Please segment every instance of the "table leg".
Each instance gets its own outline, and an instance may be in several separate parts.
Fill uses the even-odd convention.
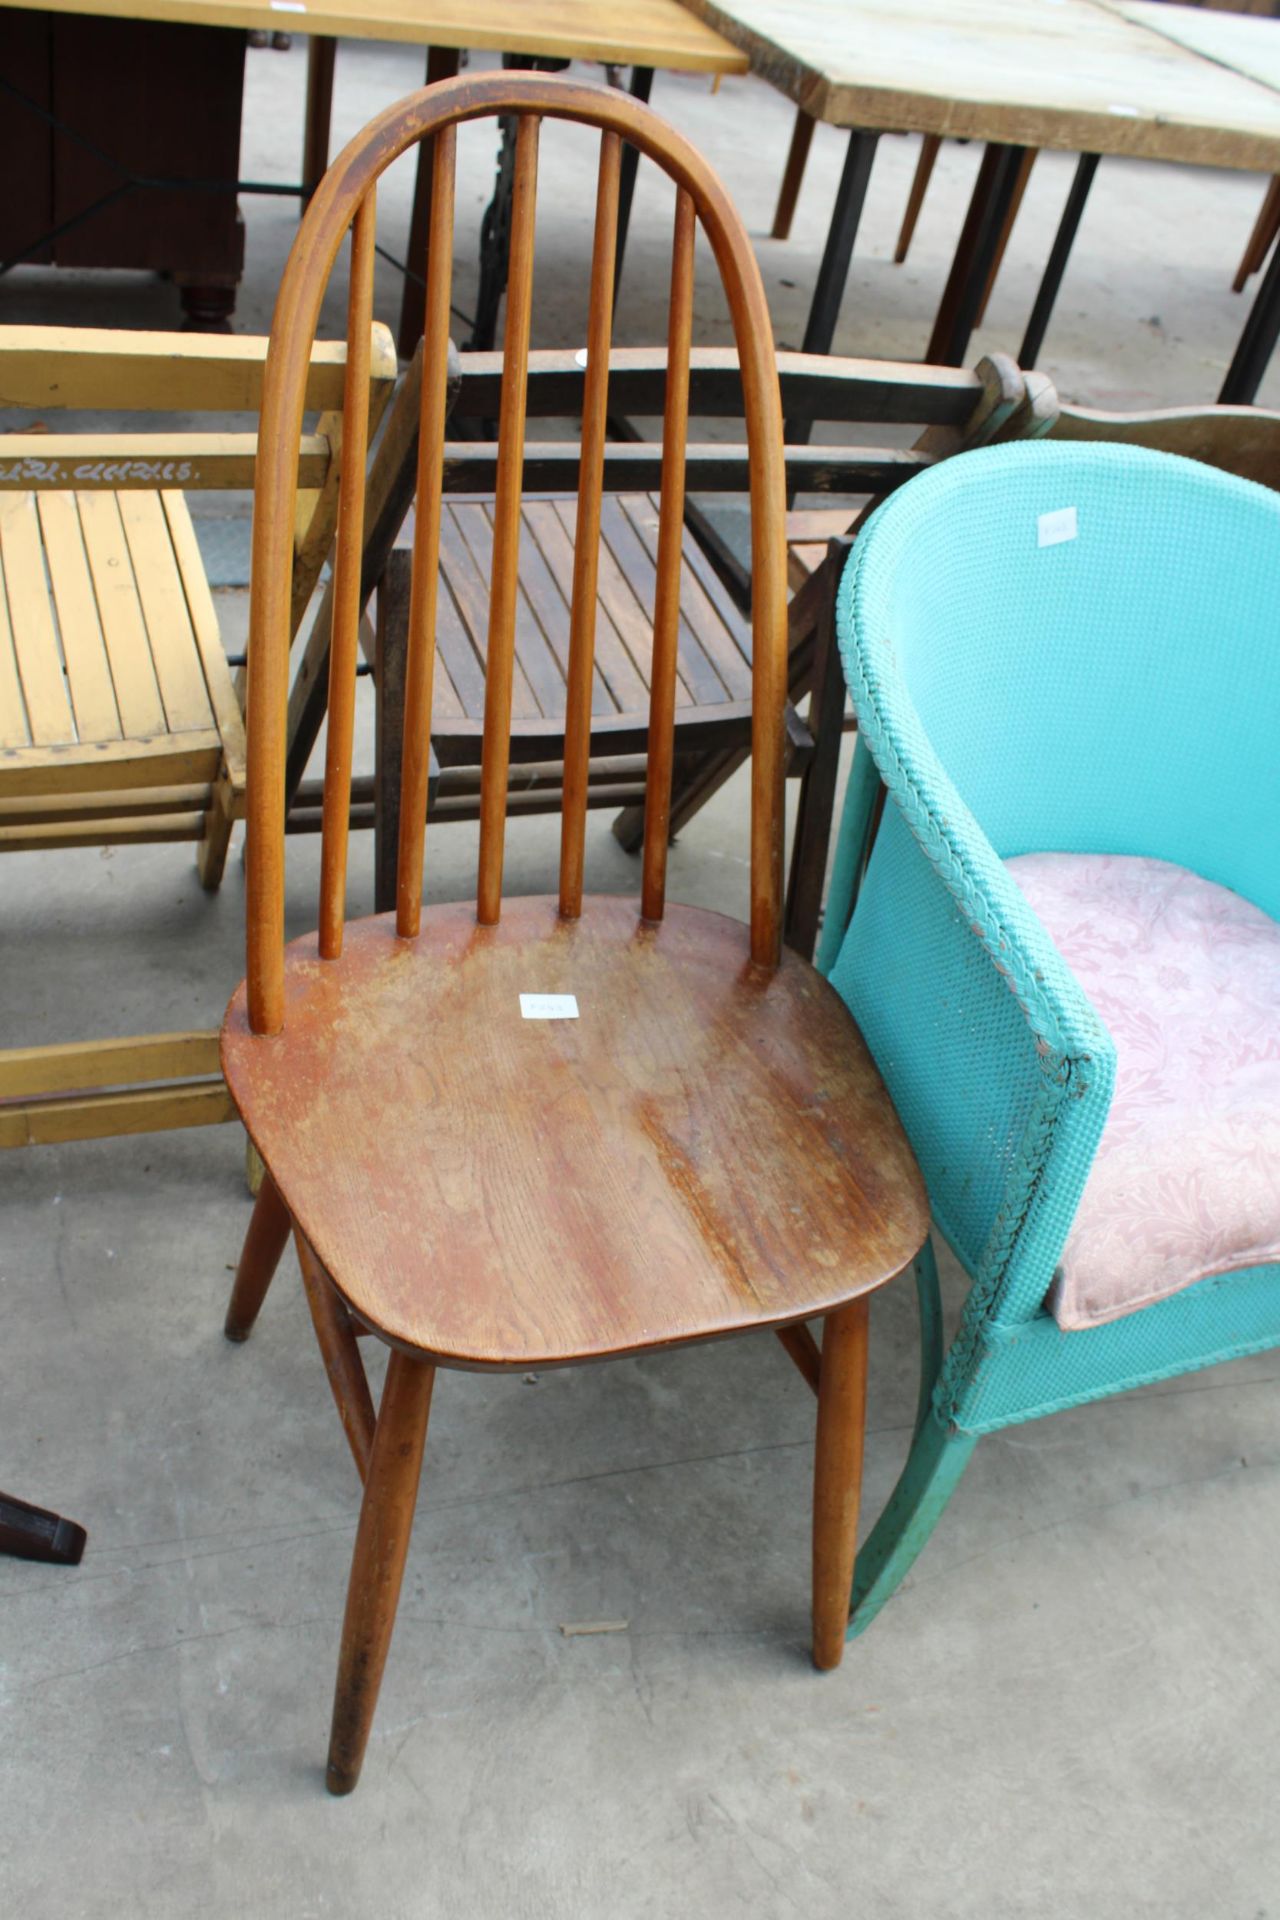
[[[409,271],[404,280],[398,343],[399,356],[403,359],[411,359],[423,332],[426,277],[426,255],[433,173],[433,142],[419,143],[415,186],[406,258]],[[455,76],[459,69],[459,49],[432,47],[427,52],[426,85]]]
[[[307,191],[299,206],[300,217],[328,166],[334,77],[337,41],[331,38],[316,35],[309,40],[303,153],[301,180]]]
[[[803,343],[804,352],[823,353],[830,352],[877,144],[877,132],[852,130],[828,235],[815,286]],[[811,430],[811,421],[787,422],[785,433],[788,443],[807,443]]]
[[[1276,247],[1241,335],[1237,348],[1218,398],[1219,404],[1249,405],[1253,403],[1280,333],[1280,247]]]
[[[621,158],[615,252],[613,305],[616,310],[639,157],[639,150],[630,144],[624,144]],[[629,91],[632,97],[645,104],[649,101],[654,75],[654,68],[637,66],[632,70],[632,79]]]
[[[83,1528],[51,1511],[38,1508],[11,1496],[0,1494],[0,1552],[47,1563],[78,1565],[83,1554],[87,1536]]]
[[[1081,153],[1072,184],[1018,355],[1018,363],[1024,370],[1033,368],[1036,364],[1100,157],[1096,154]]]
[[[929,364],[958,366],[963,364],[981,301],[997,252],[1004,223],[1017,188],[1025,149],[1019,146],[988,143],[925,357]]]
[[[797,108],[796,119],[771,231],[770,238],[784,241],[788,239],[811,144],[815,119],[802,108]]]

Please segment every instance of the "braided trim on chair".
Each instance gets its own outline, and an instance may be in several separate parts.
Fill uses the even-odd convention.
[[[1114,1081],[1114,1049],[1107,1032],[991,849],[989,874],[981,873],[957,828],[962,821],[971,842],[985,848],[985,837],[940,764],[885,648],[888,670],[861,643],[866,624],[882,636],[885,622],[866,603],[864,565],[875,544],[864,537],[852,553],[837,593],[837,630],[841,655],[861,734],[909,830],[1024,1015],[1040,1075],[1039,1089],[1009,1172],[1006,1190],[977,1263],[961,1324],[935,1387],[932,1404],[947,1424],[956,1420],[975,1361],[993,1331],[1038,1313],[1096,1149]],[[1052,1156],[1059,1159],[1060,1171],[1048,1209],[1041,1204],[1045,1170]],[[1106,1101],[1091,1125],[1081,1104],[1091,1094]]]

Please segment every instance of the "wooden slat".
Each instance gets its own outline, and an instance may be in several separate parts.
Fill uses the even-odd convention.
[[[207,808],[210,799],[209,782],[97,793],[69,792],[35,795],[0,795],[0,825],[34,824],[72,819],[79,821],[123,816],[186,813]]]
[[[642,707],[647,704],[651,673],[653,634],[651,609],[642,605],[634,586],[620,567],[608,545],[602,545],[598,557],[597,589],[601,608],[607,611],[642,692],[632,705]],[[554,509],[570,537],[573,524],[572,502],[559,500],[554,503]],[[680,691],[686,700],[691,696],[682,681]]]
[[[71,708],[68,701],[46,579],[38,519],[33,494],[25,493],[0,498],[0,547],[12,634],[32,741],[36,744],[67,743],[76,739]]]
[[[70,327],[0,325],[0,407],[49,411],[54,409],[181,412],[259,411],[268,338],[260,336],[227,336]],[[325,410],[342,404],[346,342],[332,341],[313,345],[306,400],[308,410]],[[379,323],[371,331],[372,377],[390,389],[398,367],[389,329]]]
[[[39,743],[28,746],[0,747],[0,793],[13,795],[55,792],[92,792],[213,780],[221,758],[221,739],[214,728],[203,731],[185,734],[178,741],[168,734],[96,743]]]
[[[793,444],[786,448],[786,484],[791,491],[841,494],[886,493],[936,462],[928,451],[879,447]],[[745,444],[690,442],[686,449],[686,484],[688,492],[748,492],[752,467]],[[581,446],[577,441],[529,441],[524,451],[522,483],[528,493],[573,495]],[[661,448],[656,442],[610,442],[605,446],[604,487],[607,493],[643,492],[662,486]],[[445,445],[444,490],[452,495],[475,495],[493,492],[498,466],[496,443],[455,441]]]
[[[484,774],[482,789],[477,914],[481,925],[497,924],[501,901],[512,690],[525,409],[526,365],[530,333],[539,118],[530,112],[519,117],[514,165],[504,353],[506,365],[499,422],[499,444],[494,523],[494,560],[487,645]]]
[[[519,712],[518,687],[522,676],[533,702],[530,710],[548,717],[564,717],[566,694],[564,673],[544,633],[524,587],[524,544],[522,540],[515,610],[515,711]],[[491,502],[454,509],[455,517],[483,579],[491,577],[493,565],[493,510]]]
[[[31,1095],[46,1096],[76,1090],[220,1074],[218,1032],[188,1031],[88,1042],[61,1043],[0,1051],[0,1101]]]
[[[603,710],[634,711],[647,698],[647,661],[644,677],[640,675],[615,626],[606,605],[599,606],[594,650],[595,686],[605,692],[607,703]],[[525,523],[534,536],[539,551],[568,605],[572,597],[573,549],[571,529],[560,516],[557,502],[528,500],[524,512]]]
[[[668,325],[668,381],[663,434],[663,474],[660,504],[649,731],[649,771],[646,786],[641,912],[646,921],[663,918],[674,748],[675,686],[678,644],[685,488],[684,454],[688,420],[688,358],[691,340],[696,218],[692,199],[682,188],[677,192]]]
[[[147,632],[118,501],[110,492],[86,492],[76,495],[79,517],[124,736],[135,739],[163,732],[166,723],[163,704],[147,639]]]
[[[223,1082],[205,1080],[157,1088],[26,1103],[0,1110],[0,1148],[119,1136],[220,1123],[238,1118],[235,1105]]]
[[[982,389],[973,371],[902,362],[780,351],[777,360],[785,412],[790,416],[834,422],[960,426],[971,414]],[[632,417],[661,416],[665,401],[666,353],[661,347],[613,347],[610,356],[610,394],[613,411]],[[529,417],[573,417],[583,410],[586,376],[573,347],[531,351],[527,410]],[[735,347],[698,347],[691,351],[690,413],[695,417],[741,417],[743,409],[741,374]],[[454,411],[457,418],[491,419],[497,416],[503,360],[499,351],[460,354],[461,384]]]
[[[621,154],[620,136],[607,131],[601,135],[587,333],[587,350],[570,621],[570,652],[567,681],[559,898],[560,914],[576,919],[581,913],[593,685],[603,461],[606,426]]]
[[[211,726],[214,717],[165,515],[158,493],[121,493],[120,509],[147,631],[147,638],[170,732],[177,733]]]
[[[696,540],[685,533],[681,594],[682,619],[699,633],[703,647],[713,660],[733,699],[750,698],[751,630]],[[620,505],[652,564],[656,565],[658,502],[648,495],[620,495]]]
[[[431,193],[427,236],[428,266],[424,308],[423,369],[419,432],[409,644],[405,686],[397,879],[397,930],[402,937],[415,938],[420,928],[426,810],[431,766],[431,730],[440,593],[439,566],[442,503],[441,472],[448,406],[450,301],[452,272],[457,131],[450,125],[433,139]]]
[[[487,630],[490,617],[492,562],[482,569],[465,534],[461,515],[481,510],[471,505],[460,509],[449,505],[443,514],[440,531],[441,580],[447,585],[450,605],[442,605],[439,616],[438,645],[464,697],[468,712],[483,713],[486,697]],[[541,712],[518,657],[513,662],[512,684],[513,712],[522,718],[532,718]]]
[[[199,813],[104,816],[89,822],[75,820],[37,825],[0,825],[0,850],[9,851],[145,843],[176,843],[202,839],[206,813]]]
[[[725,638],[716,621],[700,620],[696,628],[690,616],[691,604],[695,613],[703,614],[705,603],[691,603],[682,571],[679,623],[677,633],[677,676],[694,704],[713,703],[727,698],[726,680],[713,657],[717,640],[723,645]],[[657,577],[656,566],[636,527],[615,496],[605,501],[602,513],[602,530],[610,554],[635,591],[642,604],[655,605]],[[730,642],[725,651],[733,657],[735,650]],[[685,549],[692,543],[686,535]]]
[[[6,435],[0,443],[0,490],[77,490],[102,487],[122,492],[174,487],[197,489],[247,489],[253,487],[258,442],[255,434],[14,434]],[[324,436],[307,434],[299,442],[299,482],[302,487],[320,488],[328,471],[330,451]]]
[[[74,495],[63,493],[49,493],[38,496],[38,515],[59,631],[64,667],[73,709],[77,737],[83,741],[120,739],[121,727]]]
[[[372,186],[361,202],[352,223],[347,337],[348,352],[344,398],[344,424],[335,563],[326,750],[319,939],[321,958],[334,959],[341,955],[344,920],[359,623],[361,608],[361,574],[368,437],[367,429],[368,349],[372,307],[376,230],[376,194]]]
[[[234,790],[244,788],[246,751],[243,716],[222,641],[217,615],[185,496],[168,490],[161,497],[215,721],[223,740],[227,775]]]
[[[2,559],[0,556],[0,748],[28,745],[31,739],[10,622]]]

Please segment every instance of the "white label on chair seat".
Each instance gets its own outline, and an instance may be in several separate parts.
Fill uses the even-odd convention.
[[[523,1019],[578,1019],[579,1013],[576,996],[571,994],[551,994],[521,993],[519,997]]]
[[[1072,506],[1042,514],[1038,518],[1038,546],[1044,548],[1076,539],[1078,531],[1076,506]]]

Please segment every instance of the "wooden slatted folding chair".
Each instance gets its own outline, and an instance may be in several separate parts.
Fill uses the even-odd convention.
[[[242,712],[187,503],[191,492],[253,485],[265,339],[6,326],[0,329],[0,407],[35,417],[35,425],[0,440],[0,850],[196,840],[200,878],[210,889],[220,883],[233,821],[244,812],[245,750]],[[217,1073],[216,1035],[190,1033],[26,1048],[0,1054],[0,1147],[222,1120],[234,1113]],[[306,368],[303,405],[318,418],[300,441],[291,638],[303,616],[333,539],[347,379],[344,343],[317,344]],[[380,418],[395,381],[396,359],[388,331],[371,327],[359,406],[363,432]],[[143,431],[44,431],[45,415],[144,415]],[[254,416],[242,431],[192,431],[191,415]]]
[[[819,1394],[814,1507],[814,1656],[819,1667],[836,1665],[844,1642],[856,1532],[869,1294],[912,1263],[928,1227],[917,1173],[859,1036],[838,998],[780,942],[786,606],[781,414],[767,308],[751,245],[718,179],[685,140],[634,100],[567,81],[505,72],[448,81],[388,108],[337,160],[311,202],[284,274],[266,375],[255,518],[249,666],[248,973],[223,1026],[226,1080],[268,1170],[229,1306],[227,1333],[243,1340],[255,1319],[280,1244],[292,1224],[319,1344],[365,1491],[348,1594],[327,1777],[334,1793],[355,1786],[371,1726],[404,1569],[436,1366],[492,1371],[599,1359],[771,1327]],[[296,454],[309,353],[326,281],[348,228],[352,237],[348,378],[359,390],[372,287],[377,178],[401,153],[430,138],[433,163],[396,911],[346,925],[345,884],[362,533],[368,521],[363,458],[343,464],[334,585],[319,932],[284,946],[287,699]],[[754,592],[750,925],[664,902],[672,769],[695,228],[707,236],[733,313],[750,458]],[[538,148],[545,120],[599,128],[599,172],[576,514],[559,893],[502,901],[503,845],[509,786]],[[618,179],[624,138],[667,173],[677,187],[655,583],[645,837],[640,901],[584,896],[583,860]],[[477,900],[422,911],[424,837],[439,618],[455,140],[458,123],[504,112],[519,116],[489,589]],[[392,1349],[377,1418],[358,1352],[356,1330],[372,1332]],[[821,1354],[803,1322],[824,1318]]]

